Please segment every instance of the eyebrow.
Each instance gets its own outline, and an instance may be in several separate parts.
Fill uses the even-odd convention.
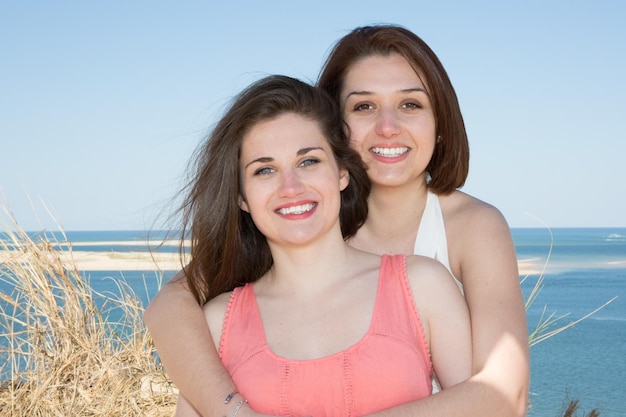
[[[375,93],[367,90],[361,90],[359,91],[353,91],[347,94],[346,99],[354,95],[354,96],[358,96],[371,95]],[[399,92],[403,93],[407,93],[420,92],[428,95],[428,93],[424,88],[418,87],[413,87],[415,88],[411,88],[399,90]]]
[[[247,164],[244,167],[244,169],[255,163],[264,163],[271,162],[275,159],[271,157],[260,157],[251,161]],[[315,150],[319,150],[323,151],[325,150],[321,147],[306,147],[308,148],[303,148],[298,150],[296,153],[297,156],[301,156]]]

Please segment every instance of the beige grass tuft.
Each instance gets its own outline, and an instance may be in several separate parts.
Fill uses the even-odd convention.
[[[0,387],[0,414],[18,417],[49,416],[173,416],[177,393],[154,355],[154,346],[143,322],[143,304],[128,285],[120,281],[116,295],[96,293],[71,261],[67,261],[67,253],[60,254],[53,243],[44,233],[34,240],[18,226],[10,214],[13,225],[0,239],[0,251],[4,252],[0,264],[0,285],[9,291],[0,291],[0,373],[2,380]],[[112,322],[109,315],[114,310],[121,311],[119,322]]]

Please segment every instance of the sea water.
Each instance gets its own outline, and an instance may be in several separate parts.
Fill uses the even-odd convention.
[[[554,329],[584,316],[615,297],[614,301],[585,320],[531,348],[531,378],[530,409],[528,416],[556,416],[568,398],[580,400],[580,410],[588,412],[595,408],[599,411],[601,416],[626,416],[626,229],[615,228],[565,229],[513,229],[518,259],[546,264],[542,291],[527,311],[528,327],[533,330],[543,314],[548,315],[554,313],[555,317],[566,316],[559,320]],[[526,297],[539,275],[528,276],[522,285]]]
[[[529,332],[533,330],[542,316],[554,313],[556,317],[563,316],[552,329],[581,318],[615,297],[612,302],[588,318],[570,328],[531,347],[531,377],[529,417],[551,417],[559,415],[570,398],[579,400],[581,414],[596,409],[604,416],[626,417],[626,228],[585,228],[533,229],[512,229],[518,260],[531,263],[540,270],[544,268],[542,290],[527,311]],[[102,251],[109,252],[144,251],[148,249],[145,243],[148,233],[143,231],[67,232],[67,239],[72,242],[74,251]],[[96,291],[116,294],[116,281],[123,280],[128,283],[143,302],[147,303],[158,291],[158,277],[154,271],[112,271],[83,271]],[[541,273],[533,273],[523,278],[522,289],[526,298]],[[153,242],[158,242],[162,234],[152,232],[150,236]],[[165,271],[166,280],[176,271]],[[178,249],[163,247],[165,251]]]

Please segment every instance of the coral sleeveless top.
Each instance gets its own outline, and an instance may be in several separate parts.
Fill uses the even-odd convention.
[[[310,360],[296,360],[279,357],[268,348],[252,284],[235,289],[229,300],[219,347],[220,356],[240,392],[259,413],[281,416],[359,416],[422,398],[431,394],[432,365],[421,321],[415,306],[406,274],[406,258],[402,255],[382,257],[375,306],[369,329],[360,341],[345,350],[326,357]]]

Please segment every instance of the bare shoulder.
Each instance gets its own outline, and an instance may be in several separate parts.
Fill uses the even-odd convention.
[[[454,242],[462,243],[459,241],[472,242],[479,240],[503,239],[510,240],[510,230],[506,221],[500,210],[492,205],[460,191],[456,191],[449,195],[440,197],[440,202],[442,209],[448,240],[454,247]]]
[[[470,227],[474,222],[478,222],[482,226],[489,223],[500,224],[506,224],[505,220],[499,209],[492,205],[470,195],[460,191],[456,191],[448,195],[439,197],[446,226],[459,223]]]
[[[225,315],[232,292],[228,292],[219,295],[207,302],[203,307],[204,314],[214,339],[219,340],[222,330]]]
[[[415,255],[407,256],[407,276],[415,305],[418,310],[423,322],[427,336],[430,341],[431,324],[443,317],[447,317],[453,312],[463,312],[466,306],[463,296],[450,272],[439,262],[433,259]]]
[[[453,278],[447,269],[438,261],[432,258],[419,255],[408,255],[406,258],[406,267],[407,277],[414,293],[423,293],[422,289],[426,289],[429,293],[435,288],[442,289],[457,288]]]
[[[413,274],[417,272],[433,272],[438,273],[442,268],[445,272],[446,269],[441,263],[434,259],[430,257],[419,255],[406,255],[406,263],[407,273]]]
[[[223,316],[226,311],[227,306],[231,296],[232,292],[227,292],[219,295],[215,297],[206,303],[203,307],[206,316],[212,315],[216,315],[215,314]]]
[[[444,220],[450,265],[455,276],[466,286],[468,280],[473,281],[477,278],[504,274],[515,278],[517,267],[516,257],[510,229],[502,213],[494,206],[460,191],[456,191],[448,195],[439,197]]]

